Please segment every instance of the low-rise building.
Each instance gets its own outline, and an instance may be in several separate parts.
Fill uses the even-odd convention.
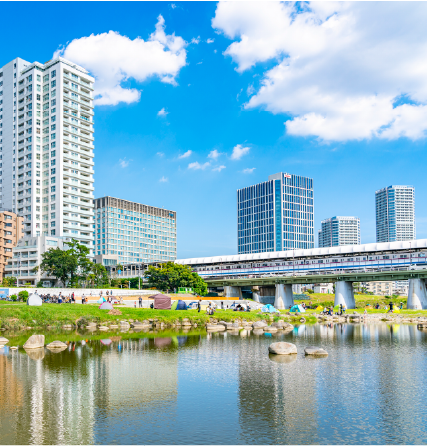
[[[5,267],[10,259],[12,258],[12,249],[16,246],[19,239],[23,237],[24,233],[23,217],[20,217],[11,211],[5,210],[0,210],[0,282],[3,281]]]
[[[40,270],[34,272],[34,267],[40,265],[42,258],[42,254],[52,248],[68,249],[66,243],[72,240],[66,237],[42,236],[37,237],[26,237],[22,238],[17,242],[17,246],[12,249],[13,256],[8,262],[5,268],[5,276],[16,277],[17,281],[17,286],[27,285],[27,284],[36,286],[39,281],[42,280],[46,286],[54,285],[55,279],[42,274]]]
[[[384,296],[389,295],[390,297],[393,293],[394,289],[394,282],[390,281],[379,281],[375,282],[367,282],[364,285],[368,292],[372,292],[375,295],[379,295]]]

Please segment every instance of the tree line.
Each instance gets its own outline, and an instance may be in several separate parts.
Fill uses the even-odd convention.
[[[35,272],[40,271],[48,277],[52,277],[64,287],[84,287],[101,288],[122,286],[128,288],[148,287],[168,292],[176,291],[180,288],[192,288],[193,292],[199,295],[207,294],[207,283],[196,273],[191,271],[191,267],[168,262],[157,267],[150,265],[141,278],[136,277],[128,278],[111,277],[104,265],[92,262],[89,257],[90,251],[85,245],[79,244],[77,240],[73,239],[69,242],[63,244],[69,249],[52,248],[42,254],[42,262],[32,270]],[[4,277],[2,286],[16,286],[16,277]],[[116,271],[124,271],[123,265],[116,265]],[[42,282],[36,285],[42,287]],[[145,277],[146,282],[142,284]]]

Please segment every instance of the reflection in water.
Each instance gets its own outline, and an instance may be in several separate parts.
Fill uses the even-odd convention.
[[[107,443],[138,444],[142,443],[181,444],[326,444],[425,443],[427,412],[424,402],[426,397],[427,334],[409,325],[341,324],[296,327],[291,333],[268,337],[264,335],[217,333],[200,336],[191,334],[175,336],[128,339],[116,336],[71,343],[63,352],[52,352],[46,349],[36,352],[12,351],[6,347],[0,352],[0,443],[5,444],[76,444]],[[299,354],[289,357],[268,355],[268,344],[283,340],[297,344]],[[307,345],[320,345],[329,352],[328,358],[305,358],[303,351]]]

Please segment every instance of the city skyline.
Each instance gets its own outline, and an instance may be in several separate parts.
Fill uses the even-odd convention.
[[[287,171],[313,179],[316,186],[315,230],[320,229],[321,221],[333,215],[357,215],[361,221],[361,243],[376,242],[374,192],[388,184],[411,184],[418,190],[416,222],[418,239],[427,237],[427,216],[421,212],[427,205],[426,182],[422,167],[426,160],[425,119],[421,118],[427,101],[423,94],[426,76],[424,68],[414,74],[410,66],[422,67],[420,46],[427,40],[426,32],[418,19],[425,13],[425,4],[416,4],[410,9],[399,3],[375,4],[308,4],[296,12],[299,20],[289,23],[294,6],[283,4],[238,4],[190,3],[134,4],[132,16],[114,3],[104,5],[93,21],[64,26],[55,19],[67,5],[57,4],[51,9],[29,4],[18,36],[6,22],[0,32],[3,44],[1,67],[18,56],[28,61],[48,61],[56,54],[81,65],[95,77],[95,197],[111,196],[176,211],[179,215],[177,258],[236,253],[236,190],[264,181],[272,172]],[[342,27],[336,26],[333,36],[325,35],[320,25],[333,19],[344,24],[350,13],[355,23],[346,30],[357,45],[346,43],[340,47]],[[38,36],[37,45],[29,46],[32,20],[50,20],[50,35]],[[344,71],[330,68],[346,59],[347,54],[355,60],[370,48],[375,56],[356,67],[352,61]],[[333,105],[305,100],[304,95],[316,89]],[[308,37],[299,48],[292,44],[294,33],[301,31]],[[287,85],[281,83],[279,74],[287,66],[290,77]],[[251,49],[245,55],[242,34],[249,39]],[[390,70],[397,58],[402,61],[402,71]],[[12,14],[14,5],[3,4],[4,14]],[[373,17],[388,17],[377,21],[374,33],[371,26]],[[326,81],[332,77],[336,90],[331,92]],[[385,44],[393,49],[388,55],[380,53]],[[87,4],[87,11],[95,13],[95,5]],[[394,35],[400,35],[398,49],[394,44]],[[326,58],[324,48],[335,48]],[[290,36],[282,34],[281,29],[289,29]],[[410,120],[406,111],[415,113]],[[369,79],[364,85],[357,79]],[[312,45],[319,36],[319,46]],[[118,47],[118,52],[104,50]]]

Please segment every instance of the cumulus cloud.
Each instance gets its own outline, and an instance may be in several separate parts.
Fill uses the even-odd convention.
[[[209,153],[208,158],[215,160],[222,154],[215,149],[213,150]]]
[[[196,37],[198,38],[192,38],[191,43],[194,44],[199,44],[200,42],[200,36]]]
[[[247,168],[243,170],[242,173],[246,174],[250,174],[253,173],[256,168]]]
[[[133,40],[114,31],[75,39],[54,54],[54,57],[60,56],[70,60],[86,68],[95,78],[95,105],[115,105],[121,102],[130,103],[138,101],[140,97],[140,90],[123,85],[125,81],[132,79],[141,82],[151,77],[157,77],[160,81],[176,85],[176,78],[180,70],[186,63],[186,42],[180,37],[173,34],[169,35],[165,34],[165,21],[160,14],[154,31],[147,40],[138,37]]]
[[[183,154],[178,156],[179,159],[182,159],[190,157],[192,153],[192,150],[189,150],[187,151]]]
[[[214,39],[210,38],[209,37],[206,41],[206,43],[210,44],[214,42]]]
[[[231,155],[231,159],[234,160],[239,160],[245,155],[249,153],[250,149],[250,147],[243,147],[240,143],[233,148],[233,151]]]
[[[227,167],[225,165],[221,165],[219,166],[218,166],[212,169],[212,171],[219,172]]]
[[[126,157],[124,159],[120,159],[119,161],[119,165],[123,168],[124,168],[128,167],[129,163],[133,160],[127,160]]]
[[[164,176],[162,176],[159,181],[160,182],[164,183],[167,182],[168,182],[168,178]]]
[[[225,52],[237,65],[237,71],[242,72],[262,62],[271,61],[276,64],[264,73],[261,84],[245,106],[249,109],[259,107],[276,114],[281,113],[291,117],[285,123],[288,134],[302,136],[315,136],[326,141],[339,141],[369,139],[374,137],[388,139],[406,137],[415,140],[427,136],[427,28],[425,24],[427,17],[427,4],[423,2],[412,3],[410,8],[403,2],[318,2],[299,4],[288,2],[219,2],[211,25],[233,41]],[[254,93],[250,87],[248,94]]]
[[[203,170],[207,168],[210,164],[209,162],[203,163],[205,164],[201,164],[198,162],[193,162],[188,165],[188,169],[195,170]]]
[[[164,109],[166,108],[162,108],[157,114],[157,116],[163,117],[168,116],[166,115],[170,113]]]
[[[164,153],[162,152],[157,152],[157,154],[159,157],[163,157],[164,155]]]

